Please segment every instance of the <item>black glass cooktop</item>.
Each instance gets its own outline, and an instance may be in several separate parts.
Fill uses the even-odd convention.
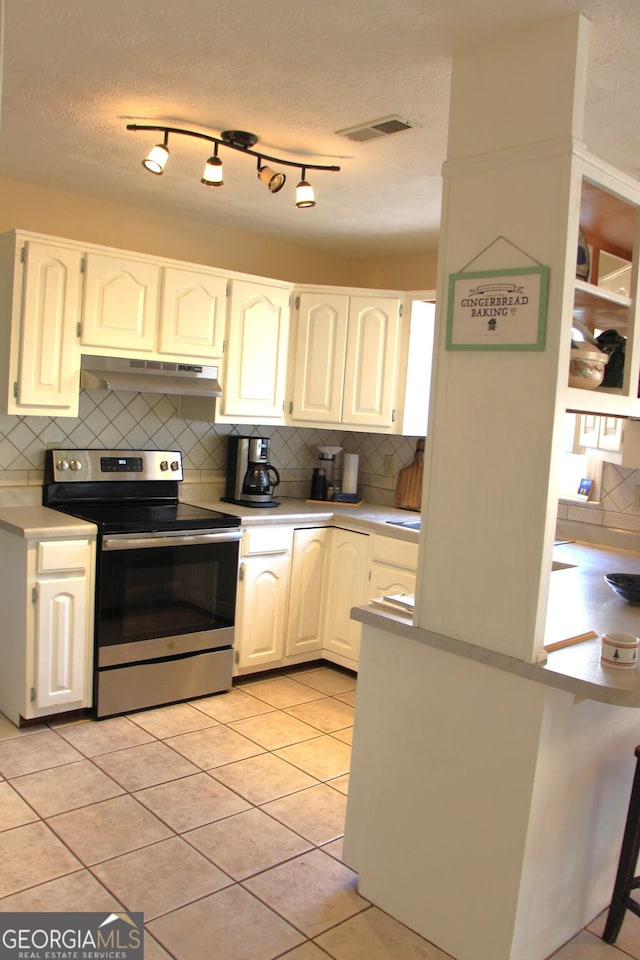
[[[48,504],[52,507],[70,515],[97,525],[100,533],[127,533],[180,530],[201,530],[234,527],[240,526],[240,518],[221,512],[179,502],[175,503],[124,502],[112,503],[78,502],[64,504],[64,506]]]

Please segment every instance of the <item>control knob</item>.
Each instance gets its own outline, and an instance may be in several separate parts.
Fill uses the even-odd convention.
[[[71,470],[76,471],[78,471],[82,469],[82,462],[79,460],[75,459],[70,461],[69,465]]]
[[[169,469],[169,465],[167,460],[164,460],[160,462],[160,467],[161,471],[166,471]]]
[[[69,469],[69,464],[67,460],[61,459],[56,461],[56,469],[60,471],[65,471]]]
[[[171,462],[171,470],[173,471],[177,471],[180,469],[180,465],[178,461],[175,460]]]

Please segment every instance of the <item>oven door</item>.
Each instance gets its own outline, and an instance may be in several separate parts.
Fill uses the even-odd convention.
[[[102,535],[98,567],[96,604],[96,660],[98,669],[209,650],[233,647],[240,529],[219,531],[204,531]]]

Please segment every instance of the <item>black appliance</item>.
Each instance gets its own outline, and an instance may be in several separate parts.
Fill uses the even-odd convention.
[[[94,645],[94,713],[100,718],[225,691],[231,688],[240,533],[238,517],[179,502],[178,485],[183,478],[182,457],[178,451],[53,449],[46,451],[43,504],[95,524],[98,529]]]
[[[269,463],[269,442],[268,438],[237,436],[233,435],[228,438],[228,450],[225,495],[222,500],[228,502],[254,507],[277,507],[281,502],[273,499],[273,491],[280,482],[278,470]]]

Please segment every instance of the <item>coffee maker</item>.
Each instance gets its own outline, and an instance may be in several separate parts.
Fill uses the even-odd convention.
[[[233,435],[228,438],[228,451],[225,496],[220,499],[224,501],[254,507],[274,507],[280,505],[279,501],[273,499],[273,491],[280,482],[278,470],[269,463],[269,438],[237,436]]]

